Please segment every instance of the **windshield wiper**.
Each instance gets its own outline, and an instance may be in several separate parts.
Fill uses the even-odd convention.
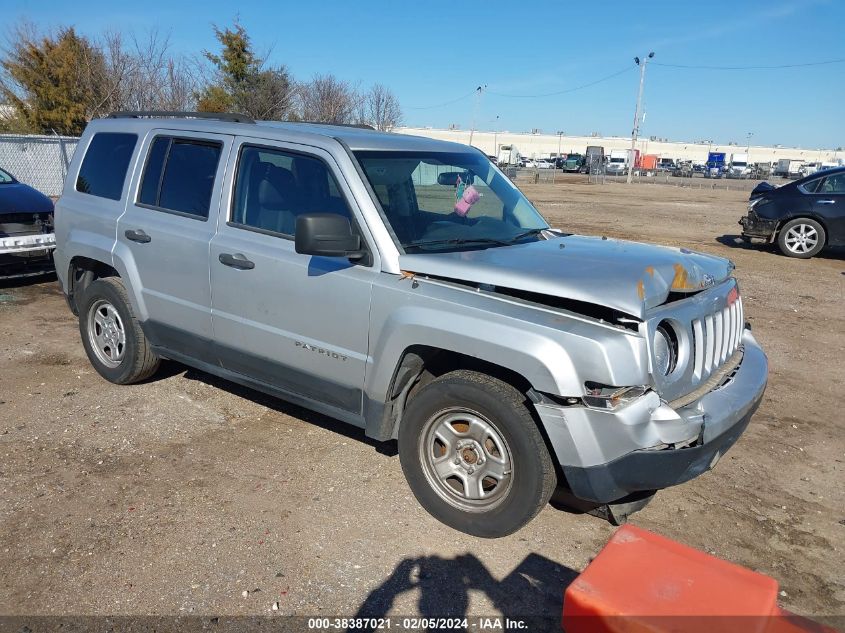
[[[540,234],[549,229],[541,228],[537,228],[528,230],[506,239],[490,238],[453,238],[416,242],[412,242],[406,245],[405,248],[414,247],[420,247],[444,245],[485,244],[501,246],[509,246],[524,238]]]
[[[489,244],[501,246],[511,245],[510,241],[501,240],[493,238],[448,238],[450,239],[431,240],[427,241],[413,242],[404,245],[405,248],[418,247],[423,247],[445,245],[485,244]]]
[[[534,228],[536,229],[531,229],[517,235],[511,238],[506,241],[507,244],[512,244],[519,240],[524,238],[529,237],[540,234],[549,229],[543,228]]]

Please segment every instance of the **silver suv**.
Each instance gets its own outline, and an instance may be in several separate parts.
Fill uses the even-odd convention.
[[[459,530],[485,537],[505,536],[532,520],[557,488],[591,504],[621,504],[705,473],[740,436],[763,396],[768,360],[748,329],[730,261],[686,250],[569,234],[551,228],[516,186],[480,151],[463,145],[351,127],[296,123],[255,122],[237,115],[174,116],[161,113],[120,113],[90,123],[78,146],[56,214],[56,268],[69,305],[78,316],[82,342],[93,366],[106,380],[123,385],[151,377],[161,358],[172,359],[354,424],[379,441],[397,440],[402,469],[417,499],[434,517]]]

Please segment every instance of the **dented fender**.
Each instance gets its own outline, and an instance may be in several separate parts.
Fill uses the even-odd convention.
[[[639,333],[587,317],[539,307],[449,283],[419,278],[390,277],[374,285],[371,309],[370,352],[365,388],[368,398],[382,402],[387,401],[393,376],[407,349],[422,345],[462,354],[510,369],[525,378],[535,390],[559,396],[577,396],[583,394],[585,380],[617,385],[648,384],[648,361],[645,341]]]

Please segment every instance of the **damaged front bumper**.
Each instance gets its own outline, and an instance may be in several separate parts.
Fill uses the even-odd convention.
[[[689,481],[711,468],[742,434],[760,403],[767,383],[768,363],[766,356],[749,331],[745,329],[742,341],[743,356],[741,362],[721,383],[692,403],[674,409],[652,392],[618,411],[608,412],[582,407],[566,407],[542,402],[535,405],[572,493],[582,499],[599,503],[610,503],[635,492],[656,490]]]
[[[54,268],[52,253],[56,246],[55,235],[51,233],[37,233],[26,235],[14,235],[0,238],[0,279],[13,279],[41,275],[52,272]]]
[[[742,217],[738,222],[742,227],[742,236],[748,238],[764,239],[770,243],[774,238],[778,224],[777,220],[769,220],[761,218],[752,210],[747,215]]]

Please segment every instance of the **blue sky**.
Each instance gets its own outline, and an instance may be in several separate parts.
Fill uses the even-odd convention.
[[[639,77],[632,57],[656,51],[646,75],[644,136],[743,143],[751,131],[752,143],[794,145],[810,148],[845,146],[845,63],[774,70],[718,70],[674,68],[657,64],[729,66],[798,64],[845,58],[845,2],[839,0],[791,2],[780,0],[732,2],[717,0],[705,2],[519,2],[374,1],[248,2],[152,0],[136,3],[117,3],[112,0],[5,0],[4,18],[26,19],[45,29],[70,24],[89,36],[107,29],[139,32],[155,27],[169,32],[175,49],[188,55],[215,47],[211,24],[228,25],[238,16],[260,53],[269,51],[269,62],[286,64],[299,80],[327,71],[364,87],[376,81],[389,85],[402,102],[405,124],[445,127],[453,122],[468,130],[475,108],[474,88],[486,84],[487,90],[479,101],[477,128],[528,131],[630,135]],[[616,77],[581,90],[542,98],[508,97],[500,95],[541,95],[575,88],[628,68]]]

